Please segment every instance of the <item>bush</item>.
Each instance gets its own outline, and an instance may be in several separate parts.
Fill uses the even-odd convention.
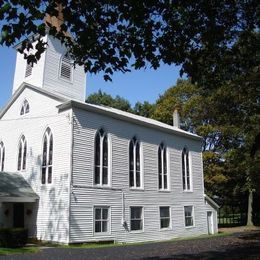
[[[0,247],[5,247],[9,248],[22,247],[27,243],[28,237],[28,230],[24,228],[1,228],[0,231]]]

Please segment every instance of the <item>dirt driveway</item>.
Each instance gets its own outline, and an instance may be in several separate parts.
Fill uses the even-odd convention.
[[[84,259],[91,260],[91,259],[100,260],[106,259],[107,260],[133,259],[154,260],[158,259],[162,260],[177,259],[190,259],[194,260],[207,259],[229,259],[260,259],[260,229],[250,230],[236,229],[232,235],[228,236],[218,236],[182,241],[173,241],[138,245],[118,246],[106,248],[89,249],[79,248],[47,248],[36,254],[16,255],[0,257],[0,259],[17,259],[21,260],[25,259],[48,260]]]

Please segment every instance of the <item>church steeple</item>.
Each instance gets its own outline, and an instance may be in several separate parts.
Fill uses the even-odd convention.
[[[47,44],[47,48],[42,55],[40,60],[35,64],[31,65],[24,59],[23,54],[17,53],[16,66],[13,85],[13,94],[23,82],[57,93],[68,98],[85,101],[86,76],[83,67],[78,65],[74,66],[73,61],[70,57],[65,46],[57,39],[47,34],[43,39]],[[58,4],[58,9],[59,13],[58,17],[51,17],[46,15],[45,21],[57,27],[58,31],[63,22],[62,11],[62,6]],[[18,44],[17,48],[19,48]]]

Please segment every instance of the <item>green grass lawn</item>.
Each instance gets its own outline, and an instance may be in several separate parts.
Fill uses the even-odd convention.
[[[0,255],[5,255],[16,254],[20,254],[35,253],[39,252],[40,249],[38,247],[34,247],[32,246],[30,247],[14,248],[4,248],[0,247]]]

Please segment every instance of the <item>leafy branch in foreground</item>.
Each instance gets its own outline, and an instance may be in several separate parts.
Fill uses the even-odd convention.
[[[259,29],[259,2],[255,0],[245,0],[232,1],[224,0],[216,1],[148,0],[144,1],[126,0],[115,1],[105,0],[86,1],[80,0],[28,0],[24,1],[10,0],[5,0],[0,2],[0,19],[1,45],[11,46],[23,39],[27,39],[19,51],[24,52],[33,48],[29,39],[30,34],[45,36],[48,26],[48,33],[65,43],[77,64],[83,65],[86,71],[92,73],[103,72],[105,80],[111,80],[111,75],[117,71],[128,72],[131,68],[138,69],[149,66],[155,69],[159,67],[161,63],[182,65],[181,72],[189,75],[193,82],[199,82],[201,86],[215,86],[224,79],[232,79],[233,75],[238,72],[241,66],[255,66],[247,61],[248,55],[255,55],[255,49],[257,45],[254,33]],[[32,62],[37,62],[45,48],[45,43],[39,40],[34,55],[25,56]],[[239,40],[243,42],[244,54],[241,58],[241,52],[234,46]],[[43,20],[47,17],[57,17],[54,25],[50,19]]]

